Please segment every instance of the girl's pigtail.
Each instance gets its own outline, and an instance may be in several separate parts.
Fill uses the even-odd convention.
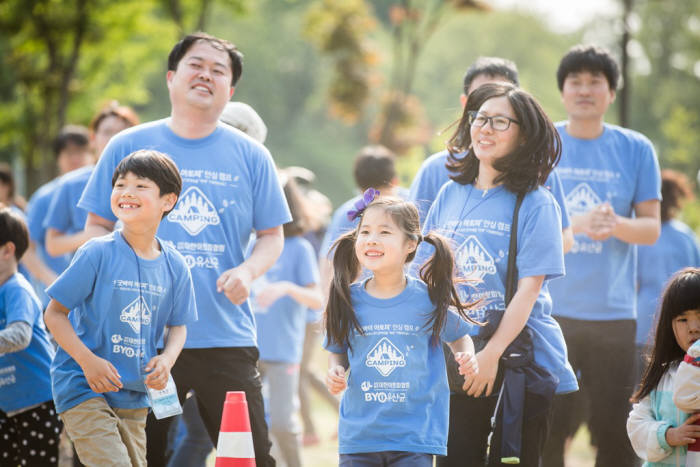
[[[456,280],[453,273],[454,269],[454,260],[452,251],[447,240],[443,236],[429,231],[422,239],[433,246],[435,251],[431,257],[420,269],[420,277],[427,285],[429,296],[436,307],[427,325],[432,328],[432,340],[435,345],[439,342],[441,332],[445,324],[449,306],[453,307],[462,318],[471,323],[478,325],[483,325],[469,317],[467,311],[479,302],[466,304],[462,303],[455,287]]]
[[[355,230],[341,236],[334,244],[331,251],[334,251],[333,262],[334,277],[330,287],[329,296],[325,312],[325,323],[326,335],[329,343],[350,347],[350,334],[353,329],[363,334],[351,303],[350,286],[360,272],[360,267],[354,250]]]

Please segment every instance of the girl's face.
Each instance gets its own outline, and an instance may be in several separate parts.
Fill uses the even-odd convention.
[[[675,337],[678,344],[684,352],[687,352],[691,345],[700,338],[700,309],[693,310],[688,310],[675,317],[672,321],[672,325]]]
[[[380,207],[370,207],[364,212],[358,232],[355,244],[355,253],[361,265],[374,273],[391,272],[402,269],[408,255],[416,249],[417,242],[409,239],[385,210]]]
[[[512,152],[520,143],[520,129],[518,124],[511,121],[507,129],[501,131],[493,129],[494,120],[490,120],[482,126],[478,125],[484,118],[478,118],[470,128],[472,147],[476,156],[480,162],[491,166],[494,161]],[[494,117],[492,118],[505,117],[517,121],[517,118],[507,97],[502,96],[492,98],[484,102],[478,111],[478,117]]]

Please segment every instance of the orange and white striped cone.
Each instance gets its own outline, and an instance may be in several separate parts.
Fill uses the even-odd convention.
[[[226,395],[223,410],[220,431],[217,446],[217,455],[215,467],[255,467],[256,463],[248,409],[245,392],[241,391],[229,391]]]

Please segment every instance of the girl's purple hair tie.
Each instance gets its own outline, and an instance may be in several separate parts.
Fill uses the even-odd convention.
[[[349,210],[347,213],[347,217],[349,221],[353,221],[357,218],[360,217],[369,204],[373,201],[379,196],[380,192],[373,188],[368,188],[360,199],[354,203],[354,209]]]

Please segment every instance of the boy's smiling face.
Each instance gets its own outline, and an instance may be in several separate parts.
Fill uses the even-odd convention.
[[[150,179],[137,176],[130,171],[116,179],[112,192],[110,200],[112,212],[126,226],[133,227],[153,225],[157,226],[160,222],[164,212],[171,210],[177,201],[177,197],[173,192],[161,196],[159,186]]]

